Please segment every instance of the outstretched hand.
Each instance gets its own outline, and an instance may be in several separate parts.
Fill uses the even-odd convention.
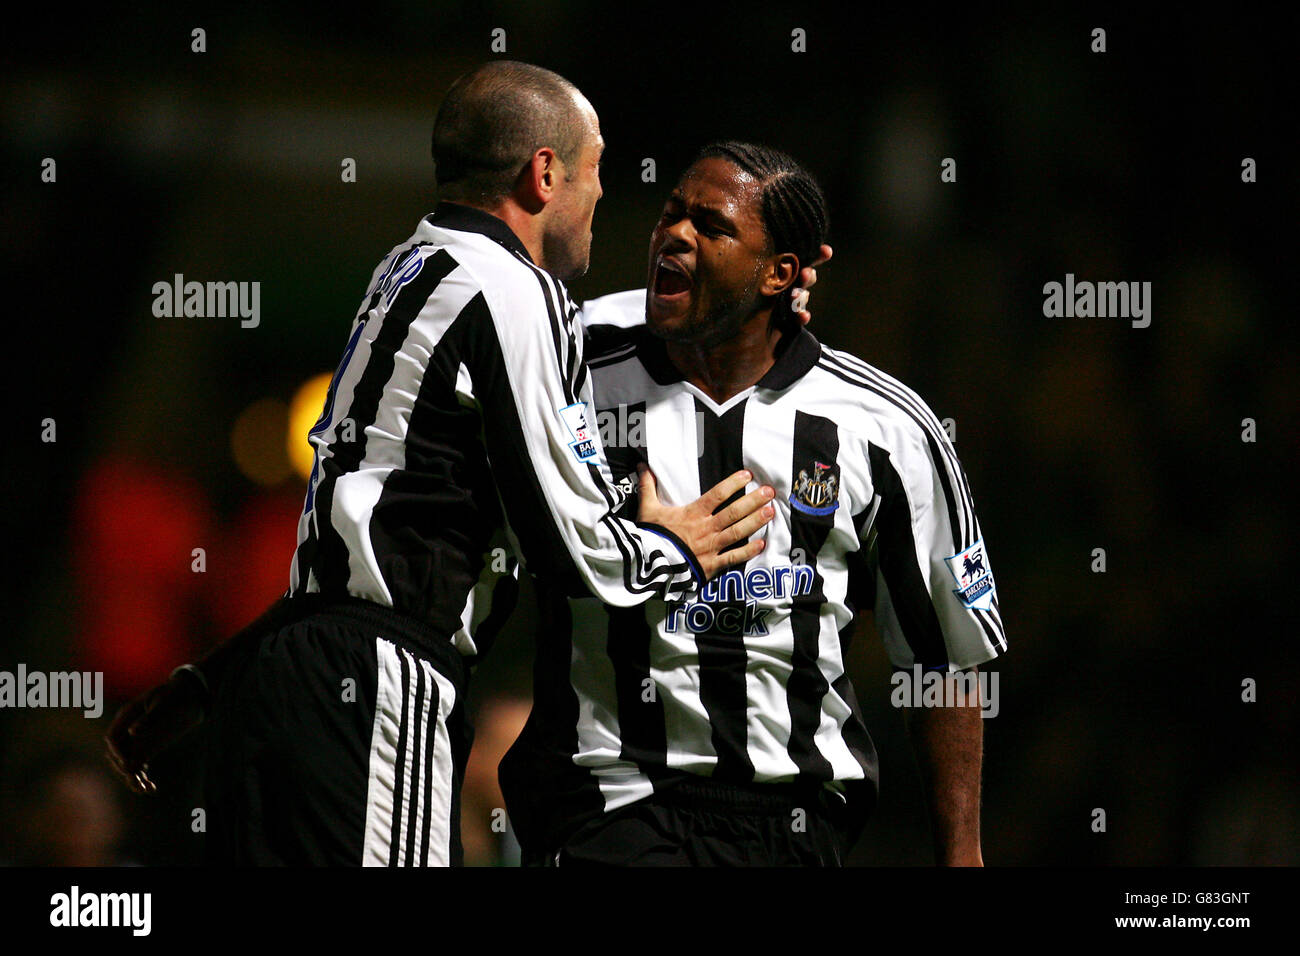
[[[670,530],[692,550],[707,580],[726,566],[742,563],[758,555],[765,546],[765,538],[759,538],[723,553],[725,549],[747,538],[770,521],[776,512],[770,503],[775,494],[774,489],[765,485],[738,499],[715,515],[714,511],[752,480],[751,472],[741,470],[728,477],[690,504],[678,507],[666,505],[658,499],[655,479],[648,467],[638,466],[640,499],[638,517],[640,521],[658,524]]]

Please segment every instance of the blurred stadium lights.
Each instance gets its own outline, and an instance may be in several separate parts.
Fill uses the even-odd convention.
[[[331,377],[331,373],[322,373],[309,379],[296,391],[289,405],[286,448],[290,465],[303,481],[308,481],[313,463],[314,451],[307,439],[308,432],[318,419],[325,402]]]
[[[241,473],[255,483],[265,487],[274,487],[286,481],[293,473],[283,436],[289,417],[289,408],[283,401],[265,397],[254,402],[242,411],[233,425],[231,436],[231,447],[234,460]]]

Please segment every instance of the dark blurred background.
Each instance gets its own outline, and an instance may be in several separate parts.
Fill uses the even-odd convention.
[[[598,108],[607,145],[591,272],[571,288],[580,299],[643,284],[649,231],[676,176],[704,141],[732,136],[789,150],[822,178],[831,204],[834,255],[813,295],[814,333],[911,384],[955,429],[998,580],[1010,651],[1000,663],[1001,714],[986,723],[984,858],[991,864],[1300,864],[1294,613],[1287,550],[1297,531],[1290,478],[1297,463],[1297,333],[1282,317],[1296,210],[1294,20],[1265,22],[1244,8],[1178,15],[1030,10],[955,14],[915,5],[886,13],[784,5],[630,7],[618,14],[594,0],[483,4],[374,2],[352,6],[247,3],[102,6],[6,31],[0,101],[1,237],[10,301],[6,336],[1,668],[102,670],[107,704],[97,721],[69,711],[0,710],[0,861],[195,863],[199,770],[190,749],[167,760],[162,798],[133,799],[108,776],[98,742],[116,707],[251,619],[285,588],[305,482],[289,457],[300,452],[373,267],[434,205],[428,132],[441,95],[459,73],[495,55],[541,63],[574,81]],[[882,760],[882,801],[852,860],[866,864],[928,864],[932,855],[919,784],[900,714],[888,705],[888,664],[868,619],[856,639],[853,676]],[[509,862],[510,847],[487,827],[495,799],[491,762],[526,714],[533,614],[527,589],[517,616],[479,672],[480,748],[467,795],[467,846],[474,862]],[[1043,283],[1082,279],[1153,283],[1152,325],[1139,330],[1122,318],[1044,318]],[[152,285],[179,274],[197,281],[260,281],[261,321],[154,317]],[[943,158],[956,159],[956,183],[939,181]],[[791,52],[793,28],[806,30],[807,53]],[[1242,182],[1243,158],[1257,161],[1258,182]],[[1090,52],[1095,27],[1106,29],[1106,53]],[[645,157],[656,159],[657,183],[641,181]],[[505,29],[506,54],[491,52],[493,29]],[[1258,702],[1241,701],[1245,678],[1257,681]],[[205,30],[206,53],[192,52],[192,29]],[[56,160],[56,182],[41,181],[44,158]],[[1092,831],[1093,808],[1106,810],[1106,832]],[[343,159],[355,159],[356,182],[341,181]],[[1105,548],[1106,572],[1093,572],[1094,548]]]

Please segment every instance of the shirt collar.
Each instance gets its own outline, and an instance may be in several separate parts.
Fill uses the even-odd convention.
[[[785,335],[778,343],[774,365],[756,382],[756,387],[780,392],[793,385],[816,365],[821,353],[821,345],[814,335],[805,328],[801,328],[797,333]],[[668,356],[664,342],[649,332],[648,327],[642,326],[639,331],[641,340],[638,349],[638,356],[653,380],[661,386],[683,381],[683,375],[673,364]]]
[[[534,262],[523,243],[503,220],[483,210],[458,203],[443,201],[437,204],[433,213],[426,217],[431,224],[452,230],[478,233],[489,237],[508,249],[521,255],[529,262]]]

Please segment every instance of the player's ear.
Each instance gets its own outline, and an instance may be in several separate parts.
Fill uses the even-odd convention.
[[[563,172],[560,161],[554,150],[548,147],[542,147],[535,152],[532,159],[533,173],[537,188],[545,201],[550,201],[558,187]]]
[[[769,261],[760,290],[761,295],[771,296],[780,294],[790,288],[796,280],[800,269],[798,258],[793,253],[784,253],[772,257]]]
[[[558,158],[552,149],[544,147],[537,150],[521,170],[513,190],[516,201],[528,212],[536,214],[554,197],[554,192],[559,180]]]

